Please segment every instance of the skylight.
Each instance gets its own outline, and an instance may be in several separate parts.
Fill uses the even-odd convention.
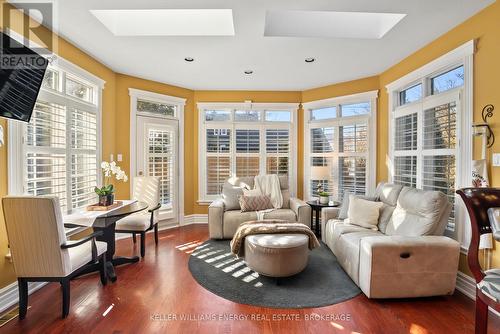
[[[89,10],[93,15],[108,29],[116,36],[234,36],[234,30],[232,9],[140,9],[128,10],[122,9],[116,10],[112,10]]]
[[[406,14],[386,13],[352,12],[317,11],[275,10],[268,10],[266,14],[265,31],[264,36],[302,37],[341,38],[380,39],[407,15]]]

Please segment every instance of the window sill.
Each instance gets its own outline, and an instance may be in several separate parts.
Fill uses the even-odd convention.
[[[214,200],[197,200],[197,202],[195,202],[199,205],[205,206],[209,206],[213,201]]]

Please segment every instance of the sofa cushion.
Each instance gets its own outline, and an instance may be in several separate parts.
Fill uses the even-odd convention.
[[[379,201],[391,206],[396,206],[399,195],[403,188],[403,186],[401,185],[394,184],[382,182],[377,185],[377,187],[375,191],[375,195]]]
[[[349,208],[350,196],[354,194],[347,191],[346,190],[343,194],[343,198],[339,213],[338,218],[342,220],[348,218],[348,210]],[[358,198],[365,199],[363,200],[374,201],[378,199],[374,196],[354,195]]]
[[[437,191],[426,191],[408,187],[404,187],[401,192],[395,209],[386,230],[387,235],[416,236],[431,235],[439,224],[442,216],[449,206],[447,197],[444,193]]]
[[[360,198],[356,198],[354,195],[350,195],[348,215],[348,219],[350,224],[357,225],[362,227],[371,229],[378,230],[378,221],[380,213],[380,209],[383,205],[383,202],[378,202],[368,201]]]
[[[325,242],[330,249],[333,249],[333,246],[344,233],[372,231],[365,228],[355,225],[350,224],[344,221],[336,219],[330,219],[327,223],[323,232],[325,236]]]
[[[233,210],[229,211],[225,211],[223,218],[223,238],[232,238],[236,232],[239,226],[243,223],[249,221],[257,220],[257,214],[255,211],[249,212],[242,212],[239,210]],[[264,219],[274,219],[285,220],[294,222],[298,220],[293,210],[289,209],[277,209],[271,211],[264,214]]]
[[[282,190],[282,198],[283,200],[282,209],[289,209],[290,207],[290,193],[289,189],[284,189],[286,190]]]
[[[347,233],[341,235],[337,242],[334,243],[332,250],[338,261],[346,272],[357,285],[359,282],[359,271],[360,249],[360,242],[365,237],[382,235],[380,232],[366,229],[364,231]]]
[[[385,234],[386,232],[387,225],[389,224],[390,220],[395,209],[395,206],[392,206],[385,203],[383,203],[383,205],[380,209],[380,214],[378,222],[378,230]]]
[[[264,213],[264,219],[284,220],[293,222],[297,221],[297,218],[293,210],[289,209],[277,209],[269,212]]]
[[[240,224],[248,221],[257,220],[257,216],[256,212],[242,212],[239,210],[234,210],[230,211],[225,211],[223,219],[223,238],[232,238]]]

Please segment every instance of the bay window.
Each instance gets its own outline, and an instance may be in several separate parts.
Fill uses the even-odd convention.
[[[374,189],[375,177],[376,150],[375,132],[377,91],[304,103],[306,124],[305,129],[305,170],[304,187],[306,200],[318,196],[319,187],[329,193],[332,199],[341,200],[345,191],[355,194],[364,194]]]
[[[291,189],[295,187],[296,160],[294,156],[296,152],[291,151],[295,138],[294,134],[297,104],[284,104],[238,103],[234,104],[216,103],[199,103],[200,123],[199,137],[200,143],[199,194],[200,198],[199,202],[208,202],[219,197],[225,180],[232,176],[243,177],[252,177],[258,175],[269,174],[288,175]]]

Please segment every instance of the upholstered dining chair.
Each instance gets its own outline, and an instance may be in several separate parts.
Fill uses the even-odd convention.
[[[2,204],[8,239],[11,251],[14,268],[18,280],[19,296],[19,316],[21,320],[26,316],[28,304],[28,282],[60,282],[62,289],[63,300],[62,307],[62,317],[64,318],[68,315],[70,306],[70,280],[85,270],[87,264],[100,263],[100,278],[103,285],[107,284],[107,278],[105,270],[107,244],[94,239],[103,232],[95,232],[79,240],[67,240],[65,233],[59,201],[58,197],[18,197],[10,196],[2,198]]]
[[[500,268],[483,271],[479,262],[478,253],[481,234],[493,233],[494,238],[500,242],[500,220],[497,220],[499,212],[495,212],[500,206],[500,188],[465,188],[457,191],[465,203],[470,218],[472,235],[467,257],[469,267],[476,281],[476,300],[475,333],[478,334],[487,333],[488,313],[488,305],[500,313]],[[490,220],[489,213],[492,219]]]
[[[145,257],[145,242],[146,232],[154,229],[155,244],[158,245],[158,222],[159,210],[161,206],[160,199],[160,181],[158,177],[143,176],[141,177],[133,177],[133,199],[148,203],[148,210],[139,212],[128,216],[117,221],[116,226],[116,233],[131,233],[133,238],[133,242],[136,243],[136,236],[138,233],[141,237],[141,257]]]

